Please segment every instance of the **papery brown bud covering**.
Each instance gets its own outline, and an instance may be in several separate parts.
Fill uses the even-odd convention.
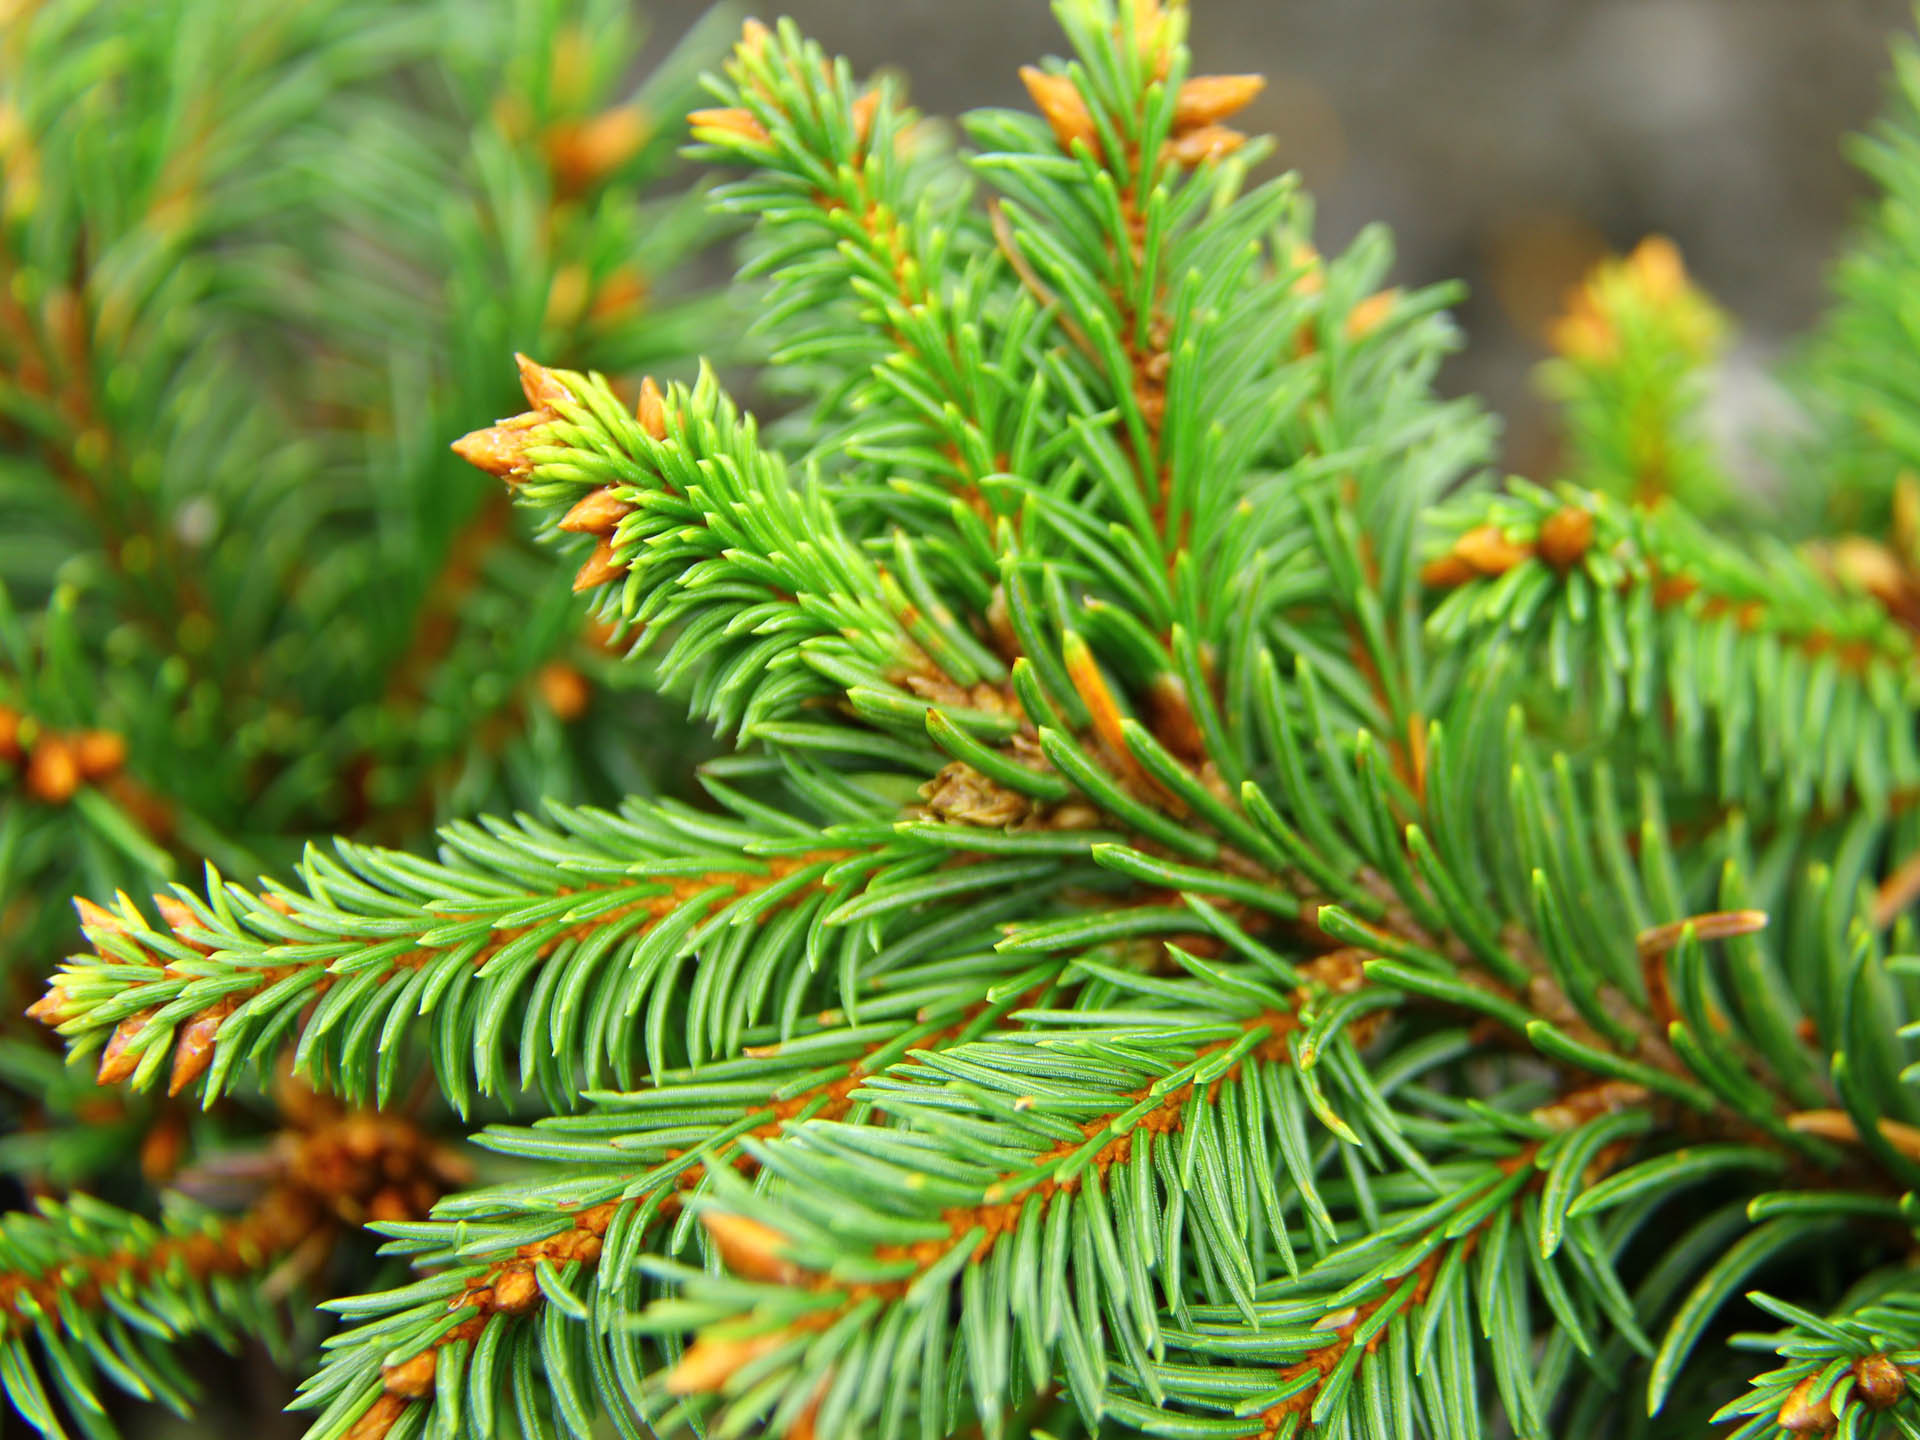
[[[718,1390],[739,1369],[783,1344],[785,1337],[776,1333],[741,1339],[701,1336],[687,1349],[666,1377],[666,1388],[669,1394],[682,1395],[710,1393]]]
[[[207,1071],[215,1057],[215,1036],[230,1010],[216,1007],[196,1017],[181,1028],[175,1041],[174,1058],[168,1084],[168,1096],[177,1095]]]
[[[530,433],[528,427],[510,422],[504,423],[474,431],[453,442],[451,448],[460,458],[484,472],[512,483],[529,469],[523,454]]]
[[[539,1301],[540,1291],[537,1279],[532,1267],[518,1261],[504,1266],[494,1282],[492,1308],[500,1313],[521,1314],[531,1310]]]
[[[428,1349],[397,1365],[381,1367],[384,1387],[389,1394],[411,1398],[422,1398],[433,1392],[438,1355],[434,1349]]]
[[[145,1053],[130,1051],[129,1046],[144,1029],[155,1012],[151,1009],[140,1012],[121,1021],[114,1029],[103,1052],[96,1076],[97,1083],[104,1085],[117,1084],[129,1078],[138,1068]]]
[[[196,928],[199,922],[192,909],[175,895],[156,893],[153,897],[155,906],[169,930],[173,931],[178,938],[185,938],[181,932]]]
[[[57,1027],[70,1017],[67,1007],[68,997],[61,983],[62,977],[56,974],[49,983],[46,992],[26,1008],[24,1015],[50,1027]]]
[[[1483,525],[1465,532],[1455,542],[1453,552],[1481,575],[1497,577],[1529,558],[1529,551],[1508,540],[1497,526]]]
[[[1905,1396],[1907,1388],[1907,1371],[1884,1354],[1875,1353],[1856,1361],[1853,1367],[1856,1393],[1868,1407],[1877,1411],[1889,1409]]]

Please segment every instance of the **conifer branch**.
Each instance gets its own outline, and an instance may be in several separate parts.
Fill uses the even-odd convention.
[[[1551,492],[1515,483],[1505,494],[1475,501],[1453,519],[1450,548],[1429,563],[1423,577],[1444,594],[1429,620],[1429,632],[1441,644],[1463,644],[1502,628],[1543,658],[1553,684],[1573,701],[1594,706],[1602,726],[1623,721],[1651,743],[1680,746],[1704,792],[1765,814],[1804,815],[1817,805],[1833,812],[1848,798],[1877,810],[1920,778],[1920,764],[1907,721],[1920,679],[1912,635],[1868,597],[1835,588],[1806,561],[1782,552],[1753,556],[1711,536],[1678,508],[1625,506],[1595,492]],[[1775,716],[1800,740],[1781,745]]]
[[[1624,259],[1601,264],[1576,290],[1566,313],[1555,323],[1552,339],[1558,357],[1542,371],[1543,386],[1560,402],[1567,431],[1568,479],[1621,501],[1653,506],[1672,496],[1704,519],[1726,509],[1732,491],[1701,431],[1704,376],[1721,349],[1726,320],[1690,282],[1676,247],[1663,237],[1649,237]]]
[[[369,1219],[399,1221],[424,1214],[446,1188],[470,1182],[471,1170],[404,1118],[346,1111],[290,1093],[287,1111],[296,1126],[280,1133],[260,1162],[265,1188],[244,1212],[228,1218],[176,1206],[157,1224],[83,1194],[41,1202],[39,1215],[13,1214],[0,1221],[0,1383],[20,1414],[49,1437],[66,1434],[31,1352],[37,1350],[64,1410],[89,1435],[102,1433],[107,1415],[93,1388],[100,1378],[141,1399],[162,1401],[185,1416],[194,1388],[165,1348],[187,1336],[205,1336],[232,1350],[248,1337],[284,1350],[283,1303],[292,1289],[320,1271],[341,1235]]]
[[[100,1377],[143,1399],[160,1400],[186,1415],[192,1398],[157,1347],[184,1334],[207,1333],[233,1346],[242,1334],[271,1338],[281,1327],[264,1295],[261,1277],[289,1259],[310,1237],[319,1212],[306,1198],[276,1190],[246,1214],[231,1219],[179,1216],[159,1226],[80,1194],[63,1204],[43,1202],[40,1216],[12,1215],[0,1228],[6,1271],[0,1274],[0,1318],[4,1319],[0,1372],[8,1398],[26,1420],[47,1435],[64,1435],[59,1412],[36,1370],[29,1343],[45,1355],[54,1393],[93,1434],[105,1413],[91,1388]]]
[[[463,1198],[456,1211],[427,1223],[388,1227],[398,1237],[389,1248],[435,1270],[431,1297],[342,1337],[302,1403],[323,1410],[314,1432],[381,1440],[412,1406],[430,1402],[437,1418],[465,1413],[476,1434],[490,1434],[500,1378],[512,1373],[516,1406],[525,1411],[524,1380],[506,1357],[539,1341],[541,1317],[554,1304],[564,1304],[569,1327],[583,1321],[578,1286],[594,1309],[633,1297],[631,1259],[677,1219],[715,1166],[750,1177],[759,1166],[746,1141],[772,1138],[793,1122],[843,1119],[857,1108],[861,1084],[911,1050],[945,1050],[1010,1019],[1021,1003],[1038,1001],[1058,979],[1058,967],[1042,966],[1018,980],[989,989],[928,974],[926,990],[911,973],[898,978],[911,1003],[931,994],[901,1021],[882,1014],[856,1025],[837,1015],[790,1042],[748,1046],[737,1056],[694,1072],[662,1073],[651,1086],[576,1122],[547,1121],[522,1132],[495,1128],[481,1138],[502,1151],[534,1157],[564,1153],[587,1169],[582,1181],[559,1191],[502,1190]],[[572,1366],[557,1374],[549,1362],[550,1382],[571,1387],[558,1408],[581,1417],[624,1402],[578,1389]],[[582,1329],[577,1339],[621,1354],[622,1338]],[[862,1010],[903,1012],[882,993]],[[353,1305],[347,1313],[370,1320],[385,1307]]]
[[[447,1096],[464,1109],[474,1086],[495,1095],[508,1086],[505,1041],[519,1036],[518,1084],[538,1086],[551,1099],[633,1073],[637,1047],[629,1025],[646,1006],[645,1051],[656,1069],[665,1045],[666,981],[698,931],[725,930],[764,942],[759,961],[742,972],[737,955],[729,984],[751,984],[752,1002],[715,995],[716,1026],[752,1024],[780,965],[806,938],[804,931],[768,923],[784,911],[817,916],[820,901],[886,860],[885,852],[823,843],[809,848],[734,828],[735,844],[768,843],[767,856],[713,849],[726,828],[664,807],[634,807],[626,815],[565,815],[562,829],[451,827],[445,864],[341,842],[338,861],[314,852],[302,866],[303,888],[254,892],[213,879],[203,899],[184,889],[156,899],[163,922],[154,928],[124,896],[115,913],[81,902],[84,927],[97,952],[68,961],[31,1013],[69,1037],[76,1057],[98,1051],[100,1083],[154,1084],[165,1066],[170,1094],[203,1080],[207,1100],[296,1040],[301,1071],[342,1094],[391,1099],[400,1082],[409,1026],[422,1033]],[[586,1008],[579,997],[593,983],[602,987],[600,1003]]]
[[[393,1094],[418,1036],[452,1105],[532,1089],[549,1118],[485,1133],[505,1178],[381,1226],[416,1281],[334,1304],[351,1320],[304,1394],[315,1438],[698,1429],[817,1438],[1008,1432],[1038,1396],[1061,1396],[1083,1426],[1173,1436],[1607,1434],[1728,1377],[1703,1337],[1747,1285],[1787,1256],[1857,1276],[1860,1234],[1907,1240],[1920,1137],[1903,1030],[1914,1003],[1912,661],[1899,536],[1793,556],[1694,524],[1727,493],[1695,426],[1716,320],[1658,244],[1584,289],[1555,372],[1574,424],[1567,484],[1493,486],[1486,417],[1434,395],[1450,291],[1393,288],[1382,234],[1322,259],[1294,182],[1242,188],[1252,151],[1225,125],[1258,82],[1186,75],[1182,12],[1145,0],[1060,0],[1073,57],[1026,73],[1038,112],[969,116],[969,154],[940,152],[885,84],[865,90],[790,27],[749,27],[694,134],[709,157],[748,167],[720,203],[758,219],[751,247],[775,353],[766,391],[798,403],[764,433],[702,376],[622,403],[598,375],[521,363],[528,410],[455,445],[539,515],[546,538],[592,540],[574,588],[738,749],[703,771],[707,808],[652,802],[447,829],[437,861],[352,845],[307,859],[297,885],[177,892],[154,927],[123,901],[35,1008],[114,1074],[149,1084],[170,1059],[210,1097],[283,1048],[348,1093]],[[1803,1313],[1788,1320],[1827,1347],[1817,1371],[1788,1366],[1749,1396],[1750,1434],[1841,1424],[1869,1380],[1897,1415],[1906,1384]]]
[[[603,382],[522,362],[530,412],[458,442],[463,457],[514,485],[521,502],[560,514],[555,529],[595,534],[598,544],[574,578],[576,591],[608,587],[600,612],[620,627],[678,628],[673,646],[658,663],[663,684],[693,671],[695,705],[728,730],[782,718],[811,698],[839,691],[860,714],[884,724],[920,723],[927,707],[911,693],[916,682],[957,692],[953,718],[990,734],[1013,729],[995,686],[1005,667],[957,624],[943,606],[922,607],[846,537],[832,499],[819,485],[796,486],[777,457],[759,446],[754,425],[726,401],[709,371],[691,391],[643,389],[638,415],[628,415]],[[732,617],[741,605],[751,606],[751,627]]]
[[[850,432],[834,438],[854,455],[880,462],[905,460],[942,478],[949,492],[983,515],[991,512],[977,482],[1018,463],[1011,452],[1022,400],[1003,375],[982,375],[976,365],[985,249],[978,220],[962,208],[966,196],[929,153],[933,140],[885,78],[863,88],[787,22],[773,30],[749,21],[723,79],[711,85],[721,105],[691,114],[692,133],[708,157],[750,164],[754,177],[722,188],[716,200],[727,213],[754,216],[764,232],[779,238],[748,270],[774,277],[772,301],[758,324],[776,339],[774,363],[835,361],[858,379],[828,399],[818,419],[849,419]],[[911,404],[910,414],[880,428],[854,421],[870,390]],[[849,291],[859,303],[861,326],[855,330],[829,323]],[[936,288],[963,257],[977,269],[949,293]],[[950,522],[929,496],[918,503],[942,529]]]

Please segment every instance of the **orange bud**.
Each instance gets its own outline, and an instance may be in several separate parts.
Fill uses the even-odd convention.
[[[397,1188],[387,1187],[375,1194],[367,1208],[367,1219],[373,1222],[407,1221],[416,1218],[418,1213],[408,1195]]]
[[[49,804],[65,803],[78,790],[82,777],[78,757],[72,744],[63,736],[47,734],[35,745],[28,759],[26,778],[27,789],[35,798]]]
[[[592,491],[574,505],[558,523],[558,528],[575,533],[610,534],[621,518],[632,511],[633,507],[617,497],[611,487],[603,486]]]
[[[650,376],[642,379],[636,411],[636,417],[645,433],[658,442],[667,438],[667,417],[662,392]]]
[[[1036,106],[1049,123],[1062,150],[1071,153],[1075,141],[1083,141],[1097,149],[1097,132],[1088,108],[1074,84],[1068,76],[1049,74],[1031,66],[1023,66],[1019,74]]]
[[[1886,546],[1868,537],[1850,535],[1840,537],[1815,553],[1830,573],[1860,589],[1877,596],[1897,595],[1905,588],[1908,578],[1906,568],[1899,556]]]
[[[1452,588],[1470,581],[1477,575],[1475,569],[1458,555],[1449,552],[1428,563],[1422,570],[1420,576],[1422,584],[1430,588]]]
[[[598,586],[625,573],[626,566],[616,558],[611,542],[603,537],[594,551],[578,570],[573,580],[572,589],[575,594]]]
[[[80,771],[87,779],[100,779],[120,769],[127,757],[127,746],[123,737],[116,733],[104,730],[88,730],[80,733],[74,741],[75,754]]]
[[[523,1314],[534,1308],[541,1296],[538,1282],[532,1267],[521,1262],[511,1262],[503,1268],[494,1280],[492,1309],[509,1314]]]
[[[198,928],[199,921],[192,909],[176,896],[157,892],[153,897],[154,903],[167,927],[179,936],[182,931]]]
[[[409,1401],[400,1395],[382,1393],[343,1436],[341,1440],[385,1440],[400,1417],[408,1409]]]
[[[83,930],[90,935],[96,931],[111,933],[126,933],[127,926],[125,921],[84,897],[76,897],[73,902]]]
[[[636,312],[644,306],[650,293],[647,281],[637,269],[629,265],[623,265],[611,272],[594,290],[588,308],[588,317],[597,322],[608,323]]]
[[[128,1078],[136,1071],[145,1052],[129,1052],[129,1045],[144,1029],[155,1012],[150,1009],[128,1017],[116,1026],[103,1052],[96,1078],[100,1085],[116,1084]]]
[[[1176,132],[1207,126],[1230,117],[1246,106],[1265,86],[1265,77],[1253,74],[1194,77],[1184,82],[1177,93],[1173,124]]]
[[[546,327],[552,330],[565,330],[576,324],[586,310],[590,296],[590,279],[586,268],[582,263],[574,262],[559,267],[552,275],[543,319]]]
[[[544,701],[562,722],[572,721],[585,711],[591,699],[591,689],[588,682],[578,669],[562,661],[553,661],[544,666],[536,675],[536,684]]]
[[[1153,62],[1154,79],[1164,79],[1171,62],[1171,49],[1165,17],[1158,0],[1136,0],[1134,8],[1134,39],[1136,50],[1142,58]]]
[[[1563,574],[1572,570],[1584,557],[1592,542],[1594,526],[1593,515],[1588,511],[1576,506],[1568,506],[1551,515],[1541,526],[1538,543],[1538,550],[1542,558]]]
[[[801,1268],[779,1253],[789,1242],[777,1230],[746,1217],[722,1212],[704,1211],[700,1218],[729,1270],[748,1279],[792,1285],[802,1274]]]
[[[46,992],[23,1012],[28,1017],[50,1027],[57,1027],[72,1015],[68,1008],[68,997],[63,984],[64,976],[57,974],[49,980]]]
[[[1346,322],[1346,333],[1349,338],[1357,341],[1376,331],[1389,317],[1397,301],[1399,293],[1397,288],[1389,288],[1369,296],[1357,303],[1349,313]]]
[[[523,455],[530,433],[528,428],[507,422],[474,431],[453,442],[451,448],[460,458],[486,473],[514,484],[531,468]]]
[[[739,107],[701,109],[691,112],[687,117],[690,126],[698,137],[703,130],[711,137],[728,136],[757,146],[769,144],[771,137],[755,116],[749,110]]]
[[[1883,1354],[1873,1353],[1855,1362],[1853,1369],[1855,1380],[1855,1392],[1869,1408],[1878,1411],[1888,1410],[1906,1395],[1908,1372]]]
[[[1176,163],[1191,167],[1228,156],[1238,150],[1245,142],[1245,135],[1229,127],[1218,125],[1208,125],[1180,135],[1169,143],[1167,152]]]
[[[700,1336],[683,1354],[665,1378],[668,1394],[681,1395],[716,1392],[736,1371],[781,1345],[786,1337],[778,1332],[741,1339]]]
[[[1825,1390],[1815,1393],[1819,1387],[1819,1376],[1808,1376],[1796,1386],[1782,1405],[1776,1421],[1784,1429],[1797,1434],[1816,1434],[1830,1430],[1835,1424],[1835,1415]]]
[[[854,126],[857,146],[864,148],[871,133],[872,123],[880,102],[880,92],[876,89],[866,91],[855,100],[851,109],[851,116]]]
[[[1485,525],[1470,530],[1456,540],[1453,549],[1456,554],[1481,575],[1496,576],[1504,573],[1529,558],[1529,551],[1508,541],[1497,526]]]
[[[1654,235],[1643,238],[1628,258],[1627,262],[1646,295],[1658,302],[1667,302],[1680,298],[1686,291],[1688,283],[1685,266],[1677,246],[1668,237]]]
[[[0,704],[0,761],[13,761],[19,758],[21,751],[18,738],[23,719],[19,711]]]
[[[749,18],[743,23],[741,37],[737,47],[748,56],[757,57],[763,53],[772,36],[771,30],[762,22],[754,18]]]
[[[544,147],[552,170],[563,192],[577,192],[598,183],[633,158],[644,146],[651,130],[644,110],[635,103],[611,108],[584,122],[556,124],[547,134]]]
[[[433,1349],[427,1349],[399,1364],[382,1367],[384,1387],[388,1394],[410,1398],[423,1398],[433,1392],[438,1353]]]
[[[196,1017],[181,1029],[175,1046],[174,1059],[168,1083],[168,1096],[177,1095],[207,1071],[215,1056],[215,1037],[226,1016],[233,1007],[215,1007]]]
[[[1303,295],[1317,295],[1324,289],[1325,271],[1319,254],[1311,245],[1295,244],[1291,256],[1291,262],[1300,272],[1294,283],[1294,288]]]
[[[177,1172],[185,1148],[186,1130],[184,1119],[179,1111],[170,1109],[162,1114],[141,1141],[139,1160],[143,1177],[153,1184],[166,1184]]]
[[[571,392],[550,369],[539,364],[523,354],[516,352],[515,359],[523,391],[530,405],[537,410],[549,410],[555,405],[562,402],[572,403],[574,398]]]

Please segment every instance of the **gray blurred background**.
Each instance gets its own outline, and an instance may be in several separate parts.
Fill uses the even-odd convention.
[[[1597,256],[1656,231],[1674,238],[1699,281],[1735,316],[1739,341],[1723,384],[1722,408],[1743,424],[1773,407],[1761,377],[1818,309],[1836,242],[1867,192],[1840,147],[1875,114],[1886,81],[1888,37],[1912,27],[1910,0],[1191,0],[1195,72],[1261,71],[1270,84],[1240,126],[1277,135],[1279,164],[1299,169],[1320,205],[1322,249],[1336,248],[1372,219],[1389,222],[1398,240],[1400,284],[1461,277],[1472,291],[1461,313],[1472,347],[1447,373],[1448,389],[1480,392],[1508,419],[1507,465],[1536,474],[1551,460],[1552,430],[1530,384],[1545,327],[1568,287]],[[1062,48],[1045,0],[794,0],[759,8],[764,20],[784,12],[862,72],[886,64],[906,74],[916,105],[937,115],[985,104],[1027,104],[1015,72],[1021,63]],[[642,0],[662,38],[679,35],[706,7],[699,0]]]

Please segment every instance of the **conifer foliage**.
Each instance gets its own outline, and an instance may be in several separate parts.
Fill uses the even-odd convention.
[[[1070,56],[1022,72],[1036,111],[973,113],[956,146],[883,78],[864,84],[789,27],[749,26],[691,125],[698,150],[734,173],[715,204],[754,223],[748,271],[785,416],[759,426],[713,374],[621,396],[598,374],[520,362],[527,410],[455,445],[538,518],[619,643],[733,747],[702,770],[705,804],[641,799],[448,826],[436,860],[346,842],[275,880],[180,889],[156,918],[127,902],[99,912],[38,1008],[79,1055],[142,1087],[171,1074],[209,1101],[281,1062],[352,1101],[392,1097],[424,1070],[460,1112],[519,1111],[480,1132],[495,1178],[378,1228],[417,1278],[351,1299],[303,1396],[313,1439],[517,1435],[1277,1437],[1688,1434],[1915,1433],[1920,1338],[1910,1249],[1920,1129],[1903,1043],[1916,998],[1915,634],[1872,577],[1904,572],[1884,536],[1737,543],[1699,518],[1736,492],[1699,434],[1698,402],[1721,324],[1661,243],[1607,269],[1575,300],[1551,382],[1570,409],[1568,474],[1552,486],[1496,477],[1482,413],[1434,396],[1451,291],[1386,289],[1382,234],[1323,258],[1296,184],[1247,178],[1264,147],[1232,127],[1259,80],[1189,74],[1183,9],[1140,0],[1059,0]],[[34,1331],[51,1367],[118,1353],[65,1312]],[[12,1345],[6,1380],[36,1417],[25,1345]],[[1845,308],[1891,303],[1892,284],[1849,290]],[[1872,434],[1836,391],[1834,426]]]
[[[363,1287],[379,1275],[363,1221],[420,1216],[472,1168],[445,1144],[445,1115],[423,1087],[386,1114],[352,1111],[262,1071],[210,1108],[118,1085],[138,1068],[124,1046],[98,1066],[62,1067],[57,1037],[21,1014],[80,935],[69,895],[148,894],[207,859],[244,876],[292,866],[309,839],[343,829],[417,847],[438,821],[472,807],[643,790],[669,763],[613,741],[670,713],[627,686],[501,496],[471,484],[444,441],[513,402],[500,354],[547,345],[621,372],[686,356],[690,326],[714,329],[673,271],[713,224],[699,200],[654,183],[678,170],[679,121],[722,34],[694,41],[635,90],[630,69],[639,39],[623,0],[494,0],[456,7],[335,0],[65,0],[7,6],[0,27],[0,996],[0,1188],[42,1208],[0,1220],[0,1373],[20,1412],[44,1429],[105,1433],[105,1390],[188,1406],[194,1364],[172,1354],[176,1338],[280,1335],[289,1359],[311,1347],[313,1295]],[[194,1030],[168,1080],[176,1092],[215,1061],[214,1022]]]

